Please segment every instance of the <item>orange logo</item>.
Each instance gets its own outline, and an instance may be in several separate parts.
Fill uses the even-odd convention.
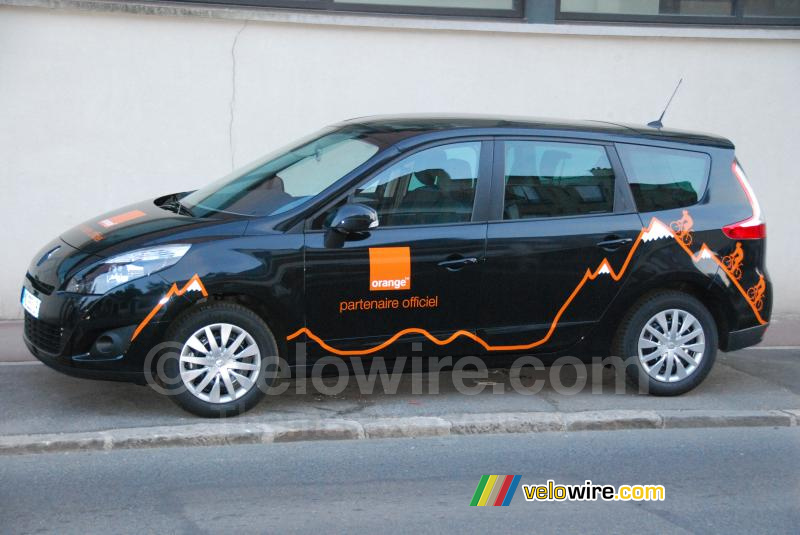
[[[369,248],[370,270],[370,291],[405,290],[411,290],[411,272],[410,247],[386,247],[384,248]]]
[[[99,225],[105,228],[109,228],[113,226],[117,225],[142,217],[146,215],[146,213],[140,210],[134,210],[105,219],[98,222]]]

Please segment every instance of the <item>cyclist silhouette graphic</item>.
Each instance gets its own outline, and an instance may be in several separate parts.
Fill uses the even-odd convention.
[[[693,220],[687,210],[683,210],[681,219],[671,222],[670,227],[675,233],[678,239],[680,239],[686,246],[690,246],[692,242],[691,230],[693,225]]]
[[[741,242],[737,242],[734,252],[722,258],[724,264],[729,272],[736,280],[740,280],[742,276],[742,272],[741,268],[744,255]]]
[[[747,293],[748,297],[759,312],[763,307],[763,296],[766,288],[766,284],[763,275],[759,275],[759,280],[754,286],[748,289]]]

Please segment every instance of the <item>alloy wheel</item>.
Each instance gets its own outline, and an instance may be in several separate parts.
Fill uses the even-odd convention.
[[[638,345],[638,355],[641,365],[650,377],[662,382],[676,382],[687,378],[697,370],[705,352],[705,333],[701,324],[695,316],[685,310],[677,309],[668,309],[655,314],[645,324],[639,336]]]
[[[261,369],[261,353],[252,335],[238,326],[227,323],[214,323],[198,329],[183,345],[179,359],[180,375],[184,386],[196,397],[209,403],[225,403],[239,399],[255,386]]]

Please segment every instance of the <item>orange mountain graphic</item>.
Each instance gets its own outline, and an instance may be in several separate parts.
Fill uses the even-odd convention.
[[[158,312],[171,298],[174,294],[180,296],[191,291],[199,291],[205,297],[209,296],[198,274],[196,274],[179,290],[175,282],[165,295],[161,298],[157,304],[145,318],[136,328],[130,340],[133,341]]]

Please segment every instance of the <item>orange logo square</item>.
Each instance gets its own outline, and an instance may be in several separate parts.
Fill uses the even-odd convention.
[[[405,290],[411,289],[411,272],[410,247],[386,247],[384,248],[369,248],[370,270],[370,291]]]
[[[99,225],[105,228],[109,228],[113,226],[127,222],[147,215],[146,213],[140,210],[134,210],[121,214],[99,221]]]

